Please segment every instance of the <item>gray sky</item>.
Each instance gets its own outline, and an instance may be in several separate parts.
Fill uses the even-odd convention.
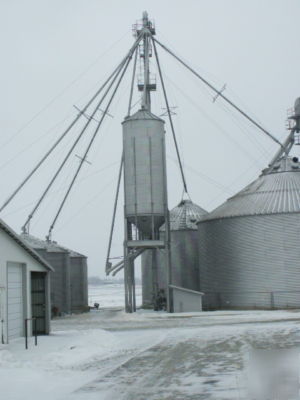
[[[131,27],[146,9],[155,21],[158,39],[170,47],[206,78],[220,88],[226,83],[226,95],[261,123],[281,141],[287,134],[285,127],[286,113],[300,93],[298,18],[300,14],[299,0],[189,0],[183,1],[109,0],[50,0],[0,0],[1,52],[1,117],[0,160],[1,204],[77,114],[72,105],[83,106],[125,54],[133,42]],[[219,99],[212,104],[212,94],[192,75],[159,49],[170,104],[177,107],[174,120],[192,200],[210,211],[254,179],[279,147]],[[121,151],[121,122],[126,113],[130,78],[129,72],[110,110],[114,117],[107,119],[89,156],[92,165],[86,164],[53,233],[53,239],[89,256],[89,274],[104,276],[104,266],[118,167]],[[31,181],[1,215],[3,219],[18,231],[79,130],[79,127],[72,132]],[[74,155],[66,169],[32,222],[31,233],[44,238],[79,160]],[[170,209],[181,200],[182,187],[169,127],[167,123],[168,184]],[[112,255],[122,255],[123,226],[121,198]],[[158,84],[158,91],[152,96],[153,112],[160,115],[164,106],[161,88]],[[76,154],[82,155],[88,138],[78,148]],[[139,96],[136,90],[134,100],[138,101]],[[153,59],[152,71],[156,70]]]

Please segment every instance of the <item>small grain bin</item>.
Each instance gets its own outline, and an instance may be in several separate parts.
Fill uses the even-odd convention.
[[[87,271],[87,257],[64,247],[53,241],[42,240],[26,233],[21,235],[22,239],[44,258],[55,270],[51,274],[51,301],[52,315],[56,315],[69,314],[75,312],[82,312],[88,310],[88,294]]]
[[[182,200],[175,208],[170,211],[171,249],[172,285],[192,290],[199,290],[199,262],[197,228],[197,222],[208,213],[190,200]],[[166,291],[166,276],[164,256],[164,249],[148,250],[143,253],[142,258],[142,287],[143,305],[145,308],[153,306],[160,290]],[[160,236],[164,237],[165,227],[164,224],[160,229]],[[156,263],[151,260],[156,257],[157,267],[155,268]]]
[[[70,265],[70,272],[71,294],[71,312],[76,313],[84,312],[88,310],[88,278],[87,274],[88,270],[87,265],[87,257],[79,253],[69,249]]]

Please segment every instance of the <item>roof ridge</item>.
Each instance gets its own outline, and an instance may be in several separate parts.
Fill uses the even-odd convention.
[[[53,267],[36,252],[31,246],[27,244],[25,240],[23,240],[21,236],[17,234],[14,230],[1,219],[0,220],[0,228],[2,229],[18,243],[28,253],[35,259],[48,269],[51,271],[54,271]]]

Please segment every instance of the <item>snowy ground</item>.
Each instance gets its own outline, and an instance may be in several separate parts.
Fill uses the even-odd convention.
[[[52,322],[52,335],[38,338],[38,347],[31,341],[29,350],[24,350],[24,340],[17,340],[8,345],[0,345],[0,398],[7,400],[29,399],[58,400],[132,400],[252,399],[247,391],[248,367],[249,356],[252,348],[276,349],[281,348],[291,348],[298,357],[300,342],[300,312],[270,311],[218,312],[183,314],[170,314],[141,311],[130,315],[114,310],[101,310],[82,315],[61,318]],[[295,399],[295,397],[276,397],[276,399]]]
[[[89,294],[88,298],[90,306],[93,306],[96,301],[100,304],[100,307],[123,307],[125,294],[124,293],[124,285],[116,283],[115,284],[95,285],[89,285]],[[142,289],[141,285],[136,285],[136,303],[138,307],[142,304]]]

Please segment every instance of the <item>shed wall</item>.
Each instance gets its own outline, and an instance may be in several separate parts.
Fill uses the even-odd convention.
[[[173,299],[174,311],[175,313],[186,312],[197,312],[202,311],[202,297],[200,294],[185,292],[177,289],[173,289]]]
[[[23,266],[23,281],[25,298],[24,301],[24,317],[31,318],[31,294],[30,289],[31,273],[32,271],[41,272],[47,272],[47,276],[49,276],[47,269],[36,260],[28,254],[28,252],[20,246],[4,231],[0,230],[0,321],[2,318],[4,322],[3,331],[3,337],[5,344],[8,340],[7,335],[7,322],[8,318],[7,313],[7,262],[21,263]],[[46,296],[46,332],[49,333],[50,329],[50,294],[49,287],[47,287]],[[29,332],[32,330],[29,322]]]

